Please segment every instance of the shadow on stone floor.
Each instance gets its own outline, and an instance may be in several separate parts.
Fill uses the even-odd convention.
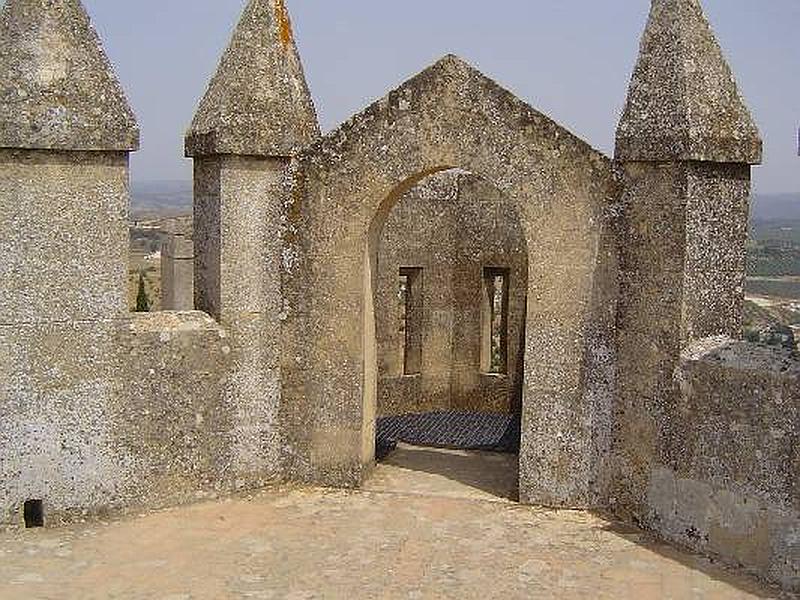
[[[518,500],[518,455],[479,451],[471,451],[413,446],[402,443],[379,463],[373,475],[364,488],[369,490],[446,496],[488,500]]]
[[[399,444],[376,468],[372,477],[366,482],[364,489],[369,491],[490,501],[518,501],[518,459],[517,455],[423,447]],[[796,597],[766,585],[718,562],[658,540],[646,531],[615,521],[613,515],[593,511],[594,516],[602,520],[602,530],[666,559],[758,598],[792,598]],[[690,579],[674,584],[690,593],[694,584]]]
[[[663,558],[673,561],[714,580],[736,588],[742,592],[759,598],[787,600],[799,598],[799,596],[782,590],[721,562],[712,560],[693,551],[658,539],[650,532],[613,520],[612,516],[600,512],[592,511],[595,515],[607,522],[603,530],[615,535]]]

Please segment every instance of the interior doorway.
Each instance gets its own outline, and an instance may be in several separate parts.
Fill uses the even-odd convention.
[[[451,493],[460,485],[479,493],[516,499],[517,493],[528,276],[527,244],[514,205],[489,182],[462,170],[446,170],[425,178],[399,198],[384,221],[375,252],[374,304],[377,371],[376,457],[380,463],[401,469],[405,476],[378,474],[393,485],[433,485],[436,477],[442,492]],[[428,483],[413,482],[406,474],[413,472],[429,474]],[[441,485],[442,480],[455,482],[457,486]]]

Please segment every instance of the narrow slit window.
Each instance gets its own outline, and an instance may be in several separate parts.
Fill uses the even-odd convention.
[[[23,512],[24,522],[26,528],[36,528],[44,526],[44,510],[42,500],[36,499],[32,499],[24,501]]]
[[[398,296],[400,304],[400,336],[403,341],[403,353],[404,375],[415,375],[421,373],[422,361],[422,329],[423,305],[422,268],[401,268],[399,275],[399,285]]]
[[[484,269],[483,278],[482,325],[481,369],[485,373],[494,374],[506,374],[508,370],[508,337],[509,271],[504,268],[488,267]]]

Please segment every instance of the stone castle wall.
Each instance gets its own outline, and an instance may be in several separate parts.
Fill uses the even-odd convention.
[[[225,399],[231,371],[231,340],[227,332],[208,316],[198,312],[133,314],[123,319],[101,323],[42,324],[36,328],[25,328],[12,338],[4,332],[0,339],[4,384],[0,391],[0,476],[4,482],[0,490],[0,526],[22,526],[22,502],[42,498],[48,525],[134,510],[164,507],[262,485],[275,480],[267,471],[256,480],[242,476],[236,467],[239,440],[236,433],[237,407]]]
[[[0,149],[0,224],[2,251],[0,273],[4,282],[0,291],[0,301],[4,314],[3,322],[32,324],[48,322],[109,320],[124,316],[128,312],[125,288],[127,279],[128,241],[127,219],[128,203],[128,161],[126,152],[19,151]]]
[[[161,254],[161,310],[182,311],[191,311],[194,306],[194,245],[190,235],[175,233],[169,233],[167,239],[162,243]]]
[[[718,337],[695,341],[682,352],[680,363],[674,374],[677,401],[661,424],[665,437],[664,450],[650,472],[646,500],[648,510],[645,524],[665,537],[694,550],[709,554],[789,588],[800,588],[800,390],[800,357],[784,350]]]
[[[455,56],[448,55],[321,139],[283,2],[251,0],[187,137],[187,151],[195,160],[195,304],[202,312],[129,315],[125,304],[129,153],[138,147],[138,127],[80,2],[7,0],[0,17],[0,155],[0,524],[18,526],[23,501],[43,499],[49,524],[88,515],[162,506],[285,480],[357,487],[374,464],[375,414],[446,407],[521,411],[520,497],[523,502],[559,507],[607,509],[658,534],[795,590],[800,589],[800,396],[800,359],[792,354],[739,341],[750,165],[761,161],[760,138],[697,0],[655,0],[617,137],[616,161],[604,156]],[[487,379],[477,367],[481,267],[510,265],[509,377]],[[422,375],[411,385],[399,375],[395,296],[400,265],[428,269]],[[406,194],[420,180],[458,166],[490,184],[459,175],[456,190]],[[59,39],[59,63],[45,69],[31,49]]]
[[[22,503],[32,499],[42,500],[48,524],[140,507],[151,508],[195,499],[199,493],[214,493],[244,485],[232,472],[234,408],[224,402],[223,390],[228,381],[231,343],[222,327],[202,313],[129,314],[125,294],[128,253],[128,166],[125,152],[23,151],[0,151],[0,242],[4,285],[0,297],[5,316],[0,326],[0,521],[0,525],[22,526]]]

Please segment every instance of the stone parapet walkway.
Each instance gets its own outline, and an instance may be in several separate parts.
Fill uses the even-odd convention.
[[[491,490],[466,463],[466,454],[451,451],[437,468],[421,473],[416,481],[413,468],[436,463],[426,449],[400,448],[387,464],[380,464],[368,490],[357,492],[294,488],[269,490],[249,498],[229,499],[173,509],[108,523],[0,533],[0,597],[4,600],[74,600],[337,599],[549,599],[688,599],[781,598],[780,593],[701,559],[653,542],[645,535],[583,512],[555,512],[527,507],[491,495]],[[508,459],[484,454],[479,460],[497,467],[493,478],[503,490],[508,487]],[[460,471],[451,479],[447,461]]]

